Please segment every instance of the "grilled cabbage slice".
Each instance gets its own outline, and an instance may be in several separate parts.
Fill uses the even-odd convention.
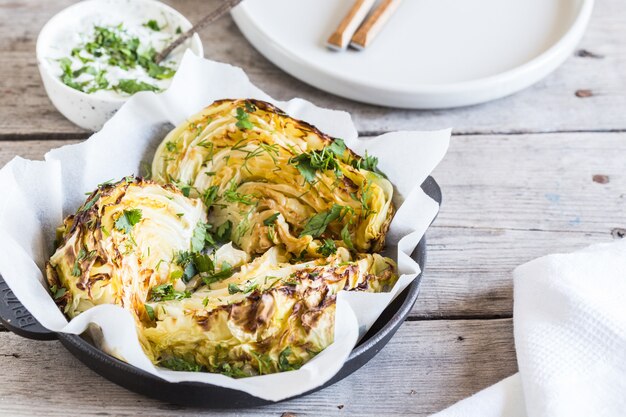
[[[118,183],[101,185],[87,200],[75,215],[67,217],[58,232],[58,248],[47,264],[47,276],[50,285],[56,288],[57,301],[63,305],[65,313],[71,318],[98,304],[117,304],[130,310],[138,317],[146,317],[144,303],[150,288],[170,281],[172,277],[181,276],[181,267],[172,261],[172,253],[189,250],[196,227],[206,221],[206,209],[201,201],[184,197],[178,189],[170,185],[163,186],[150,181],[128,177]],[[179,278],[173,284],[184,291],[185,286]]]
[[[149,303],[155,314],[154,325],[143,328],[145,350],[153,361],[167,367],[184,370],[201,370],[224,373],[236,377],[256,375],[296,369],[333,342],[336,294],[341,290],[349,290],[375,292],[388,291],[396,281],[394,262],[375,254],[368,254],[353,260],[347,249],[341,248],[331,257],[298,264],[287,263],[289,258],[283,249],[273,247],[226,280],[201,288],[185,299]]]
[[[391,184],[376,168],[376,159],[369,157],[364,159],[355,154],[339,139],[332,139],[307,123],[291,118],[269,103],[256,100],[222,100],[214,103],[170,132],[157,149],[151,172],[157,182],[177,184],[186,194],[202,198],[210,209],[208,223],[228,228],[233,242],[251,255],[262,254],[272,246],[281,245],[289,252],[299,257],[303,252],[309,257],[318,257],[326,239],[332,239],[336,245],[362,252],[375,252],[381,250],[393,213]]]

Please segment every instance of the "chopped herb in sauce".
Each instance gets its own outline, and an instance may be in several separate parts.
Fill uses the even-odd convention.
[[[156,20],[154,20],[152,19],[142,25],[156,31],[160,31],[161,29],[161,28]]]
[[[59,77],[63,83],[74,89],[90,94],[102,90],[109,90],[130,95],[140,91],[161,91],[161,87],[155,84],[158,80],[170,79],[177,71],[168,64],[160,65],[155,63],[154,58],[157,53],[152,43],[152,37],[142,42],[139,36],[132,35],[124,25],[120,24],[116,26],[94,26],[92,31],[86,36],[86,40],[72,49],[70,55],[57,60],[62,73]],[[150,20],[142,25],[149,29],[146,33],[160,32],[163,28],[154,20]],[[119,73],[126,73],[128,77],[119,77]],[[152,36],[167,36],[165,35],[150,35]]]

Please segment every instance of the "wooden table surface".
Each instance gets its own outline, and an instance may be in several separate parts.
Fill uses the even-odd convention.
[[[574,54],[551,76],[519,94],[487,104],[452,110],[424,111],[398,110],[359,104],[321,92],[283,73],[250,46],[227,16],[202,33],[206,57],[242,67],[257,85],[279,100],[300,96],[319,105],[351,112],[362,137],[400,129],[433,129],[455,127],[449,153],[434,173],[443,190],[444,202],[439,217],[428,233],[428,261],[419,299],[411,315],[385,349],[367,365],[344,381],[304,398],[260,408],[227,413],[183,408],[141,397],[104,380],[77,361],[57,342],[34,342],[0,331],[0,415],[196,415],[203,414],[279,416],[284,415],[336,416],[429,415],[517,371],[512,328],[512,268],[541,255],[580,248],[591,243],[621,238],[626,232],[626,13],[621,0],[602,0],[597,2],[587,34]],[[49,149],[83,140],[90,135],[59,115],[46,97],[36,68],[35,39],[44,22],[74,1],[0,0],[0,167],[16,155],[38,159]],[[205,0],[168,0],[173,6],[194,21],[217,3]]]

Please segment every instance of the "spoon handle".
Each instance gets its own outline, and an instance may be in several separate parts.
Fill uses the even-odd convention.
[[[171,52],[195,33],[200,31],[205,27],[218,19],[241,2],[243,0],[226,0],[221,3],[219,7],[203,18],[191,28],[182,34],[169,45],[156,55],[155,54],[154,62],[158,64],[171,53]]]

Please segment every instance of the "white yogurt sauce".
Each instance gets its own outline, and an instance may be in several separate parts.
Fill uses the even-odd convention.
[[[158,52],[162,50],[178,36],[179,25],[163,13],[155,16],[121,15],[115,12],[110,15],[96,15],[83,17],[78,25],[60,36],[48,60],[48,64],[53,74],[60,78],[64,75],[58,60],[65,57],[71,59],[71,69],[75,71],[86,65],[93,67],[96,71],[107,70],[104,75],[109,85],[108,89],[102,89],[89,93],[94,96],[104,98],[119,98],[128,97],[127,93],[110,89],[122,80],[129,79],[139,82],[144,82],[164,91],[169,85],[172,79],[153,79],[144,68],[137,64],[134,68],[123,69],[108,63],[108,56],[94,57],[85,51],[83,45],[94,39],[94,26],[110,27],[123,26],[120,36],[124,41],[133,38],[139,39],[139,54],[152,48]],[[158,65],[176,70],[186,49],[184,44],[175,50]],[[93,62],[84,63],[77,57],[72,57],[72,50],[77,47],[81,48],[81,56],[91,58]],[[93,74],[84,73],[73,79],[78,83],[95,79]],[[156,31],[144,25],[151,20],[156,21],[160,30]]]

